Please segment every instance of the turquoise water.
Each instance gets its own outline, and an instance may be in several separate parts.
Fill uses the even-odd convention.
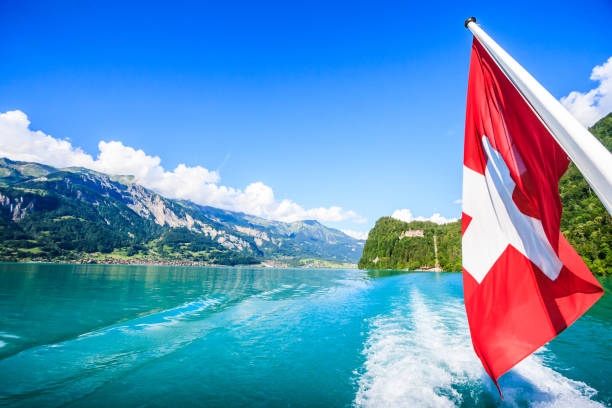
[[[0,406],[72,407],[173,406],[290,406],[295,407],[392,406],[599,406],[612,404],[612,354],[612,300],[609,294],[568,330],[501,379],[505,400],[503,404],[472,351],[462,301],[461,274],[449,273],[378,273],[350,270],[44,265],[1,264],[0,269]]]

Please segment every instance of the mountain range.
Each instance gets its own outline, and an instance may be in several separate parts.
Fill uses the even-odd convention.
[[[433,235],[437,236],[439,265],[444,270],[461,270],[461,222],[441,226],[430,222],[407,223],[388,217],[380,218],[365,242],[352,238],[340,231],[311,220],[286,223],[184,201],[166,198],[136,183],[132,176],[104,174],[83,168],[57,168],[37,163],[14,161],[0,158],[0,261],[56,261],[142,263],[161,262],[234,265],[260,263],[283,266],[347,266],[359,262],[359,268],[378,269],[412,269],[435,266]],[[593,272],[600,275],[612,273],[612,219],[572,162],[558,185],[563,207],[561,231]],[[612,114],[608,114],[589,130],[608,148],[612,150]],[[421,231],[423,236],[412,236],[406,232],[411,231]]]
[[[108,175],[83,168],[57,168],[37,163],[13,161],[3,157],[0,162],[0,261],[67,261],[144,263],[149,262],[168,262],[235,265],[265,263],[276,265],[301,266],[334,266],[355,264],[361,255],[364,242],[312,220],[287,223],[164,197],[136,183],[133,177],[124,175]]]

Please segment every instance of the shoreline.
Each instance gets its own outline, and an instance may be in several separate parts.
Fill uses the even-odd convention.
[[[87,259],[81,260],[20,260],[14,261],[4,260],[0,260],[0,264],[37,264],[60,265],[98,265],[121,266],[185,266],[208,267],[225,267],[272,268],[297,269],[358,269],[357,264],[333,265],[327,265],[312,263],[301,265],[293,265],[271,260],[266,260],[256,264],[237,264],[233,265],[209,263],[197,261],[187,261],[183,260],[177,261],[151,260],[111,260],[107,259],[101,260]]]

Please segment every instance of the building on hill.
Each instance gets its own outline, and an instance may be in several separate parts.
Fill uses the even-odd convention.
[[[399,235],[399,239],[415,237],[424,237],[424,231],[422,230],[408,230],[403,232]]]

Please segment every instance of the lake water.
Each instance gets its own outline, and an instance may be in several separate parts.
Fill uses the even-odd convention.
[[[607,294],[569,329],[503,377],[500,382],[507,403],[502,403],[472,350],[462,299],[461,275],[457,273],[380,273],[352,270],[330,270],[124,266],[32,265],[0,264],[0,406],[87,407],[290,406],[294,407],[393,406],[604,406],[612,404],[612,298]],[[612,280],[602,281],[608,293]]]

